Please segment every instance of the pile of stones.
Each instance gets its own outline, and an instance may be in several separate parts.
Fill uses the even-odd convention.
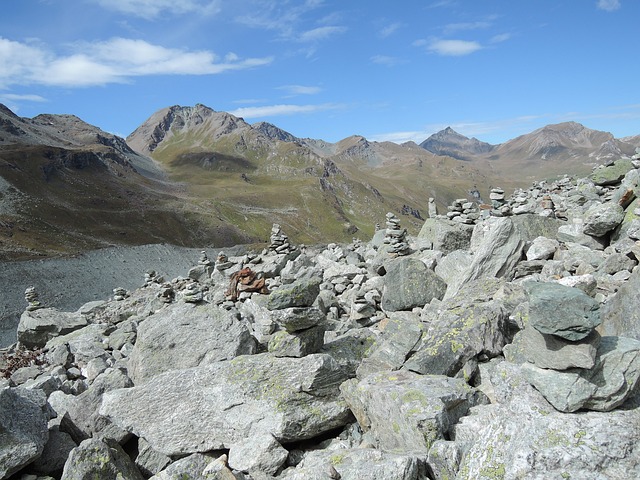
[[[269,250],[273,251],[279,254],[285,254],[290,253],[297,248],[291,244],[288,237],[282,230],[280,225],[274,223],[271,230]]]
[[[391,212],[386,213],[386,228],[385,232],[384,243],[388,245],[387,250],[389,254],[400,256],[406,255],[410,253],[410,248],[407,239],[407,231],[401,227],[399,219]]]
[[[406,235],[394,215],[372,241],[293,248],[279,227],[274,230],[278,246],[235,256],[219,255],[213,265],[202,256],[186,276],[160,282],[146,275],[144,287],[67,312],[52,308],[28,309],[35,297],[29,296],[17,333],[18,342],[0,357],[0,423],[6,442],[0,442],[0,478],[48,479],[107,478],[143,479],[200,478],[259,480],[311,480],[321,478],[380,478],[400,480],[510,478],[595,478],[640,478],[640,230],[640,166],[625,158],[597,170],[588,178],[535,184],[530,190],[517,192],[508,216],[482,215],[472,225],[432,216],[416,239]],[[232,281],[248,271],[269,288],[226,295]],[[383,237],[389,231],[410,247],[390,256]],[[41,357],[42,361],[18,363],[7,359]]]
[[[460,223],[469,224],[475,224],[480,217],[480,211],[476,203],[469,201],[465,198],[454,200],[448,208],[446,216],[449,219]]]
[[[44,307],[39,300],[39,295],[36,290],[32,285],[25,290],[25,300],[28,304],[27,311],[33,311]]]

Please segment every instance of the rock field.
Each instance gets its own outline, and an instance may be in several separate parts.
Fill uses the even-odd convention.
[[[152,245],[133,252],[106,251],[91,259],[8,264],[13,277],[27,284],[2,286],[13,291],[3,316],[18,308],[17,342],[7,346],[0,357],[0,477],[23,480],[90,479],[362,480],[581,479],[640,479],[640,154],[598,168],[587,178],[540,182],[507,198],[498,187],[491,192],[491,204],[477,205],[460,198],[442,216],[432,210],[418,236],[408,236],[392,212],[370,242],[321,246],[292,245],[278,224],[272,230],[271,245],[259,252],[241,248],[199,252]],[[71,279],[70,286],[56,291],[57,279]]]

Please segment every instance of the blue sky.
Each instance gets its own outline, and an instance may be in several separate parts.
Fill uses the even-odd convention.
[[[640,42],[638,35],[640,0],[128,0],[4,0],[0,17],[0,100],[20,116],[32,117],[40,113],[71,113],[107,131],[126,137],[155,111],[168,106],[202,104],[243,117],[247,122],[268,121],[300,137],[318,138],[334,142],[356,133],[377,141],[421,141],[446,126],[489,143],[500,143],[548,124],[572,120],[619,137],[640,134]]]

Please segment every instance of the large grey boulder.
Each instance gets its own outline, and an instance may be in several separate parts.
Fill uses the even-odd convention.
[[[293,307],[308,307],[312,306],[320,291],[320,287],[321,279],[317,277],[302,278],[290,284],[283,285],[270,293],[266,307],[270,310],[275,310]]]
[[[596,169],[589,177],[594,184],[602,186],[613,185],[618,184],[630,170],[634,169],[631,159],[619,159],[611,165]]]
[[[53,308],[46,308],[32,311],[25,311],[21,316],[17,331],[17,336],[18,342],[28,348],[38,348],[42,347],[52,338],[60,335],[64,335],[87,325],[87,321],[85,317],[79,313],[63,312]]]
[[[449,435],[453,426],[457,423],[460,417],[468,413],[469,408],[486,400],[485,395],[470,387],[463,379],[456,379],[444,376],[422,375],[406,371],[381,372],[368,376],[361,380],[353,379],[342,384],[341,391],[364,432],[369,431],[381,450],[397,453],[420,452],[425,455],[435,441]]]
[[[260,432],[255,435],[251,435],[246,439],[240,442],[236,445],[232,445],[229,451],[229,455],[228,462],[230,467],[235,470],[252,473],[259,473],[273,475],[282,467],[288,457],[289,453],[270,433]]]
[[[419,259],[408,257],[400,257],[389,262],[385,265],[386,271],[381,302],[381,308],[386,311],[410,310],[415,307],[421,307],[430,302],[435,298],[440,299],[444,296],[446,289],[446,284],[438,275],[431,270]]]
[[[40,390],[30,390],[19,388],[0,388],[0,478],[7,478],[40,456],[48,440],[48,429],[49,413],[45,394]]]
[[[600,316],[599,303],[579,289],[552,282],[526,282],[525,289],[528,295],[529,307],[529,324],[543,334],[555,335],[571,341],[581,340],[591,333],[600,323]]]
[[[636,269],[631,275],[627,282],[607,301],[602,308],[602,324],[597,328],[602,335],[624,336],[640,340],[640,294],[640,269]]]
[[[584,221],[584,233],[592,236],[601,237],[611,231],[618,227],[624,218],[624,209],[616,203],[612,202],[607,202],[594,205],[586,211]]]
[[[380,450],[371,448],[351,448],[349,449],[327,450],[318,450],[308,452],[301,463],[294,468],[288,469],[279,477],[283,480],[363,480],[419,480],[427,478],[424,466],[418,457],[411,455],[407,455],[384,452]]]
[[[474,254],[473,261],[467,270],[460,277],[459,281],[449,285],[445,298],[450,298],[455,295],[463,284],[475,279],[492,277],[512,279],[515,271],[515,266],[522,258],[525,241],[513,222],[509,217],[492,217],[486,221],[475,225],[472,240],[472,250]]]
[[[323,354],[310,355],[302,358],[278,358],[268,354],[256,354],[188,369],[166,372],[152,378],[145,384],[131,388],[112,391],[105,394],[100,411],[118,425],[146,439],[155,450],[170,456],[227,448],[257,432],[268,432],[281,442],[289,442],[311,438],[321,433],[346,424],[351,417],[348,408],[338,397],[338,385],[347,379],[340,367],[330,356]]]
[[[72,451],[64,467],[61,480],[79,480],[110,479],[144,480],[144,478],[119,444],[109,439],[87,439]]]
[[[596,363],[593,369],[573,369],[565,371],[545,370],[530,364],[523,364],[522,370],[525,377],[558,411],[573,412],[580,409],[587,409],[601,411],[610,411],[623,403],[634,391],[640,380],[640,341],[622,337],[603,337],[598,348]]]
[[[169,370],[182,369],[232,358],[245,354],[253,354],[256,350],[256,340],[251,334],[248,322],[238,319],[231,313],[219,307],[209,304],[196,305],[180,302],[171,305],[144,320],[138,325],[137,339],[129,360],[129,375],[135,384],[144,383],[154,376]]]
[[[537,260],[546,260],[552,257],[558,248],[560,243],[553,237],[549,238],[550,237],[539,236],[534,239],[526,252],[526,257],[528,261]]]
[[[473,225],[468,225],[449,220],[434,218],[427,218],[418,235],[418,239],[422,239],[432,242],[434,250],[442,251],[445,255],[457,250],[468,250],[470,246],[471,238],[473,230]]]
[[[415,348],[426,329],[426,325],[421,322],[419,315],[409,312],[394,312],[386,323],[382,332],[376,339],[374,344],[369,347],[367,355],[362,361],[357,369],[357,378],[362,378],[370,374],[381,371],[389,371],[398,370],[404,363],[409,355]]]
[[[444,257],[439,261],[435,268],[436,274],[442,278],[447,285],[455,285],[459,283],[459,280],[470,266],[473,261],[473,256],[470,252],[462,250],[455,250]]]
[[[521,363],[528,362],[545,369],[564,370],[574,368],[591,369],[595,364],[597,350],[600,340],[600,336],[595,330],[582,340],[572,342],[554,335],[540,333],[537,329],[528,326],[516,334],[511,344],[505,345],[503,353],[506,359],[513,363]]]
[[[430,374],[455,376],[466,363],[481,354],[493,357],[501,354],[504,346],[510,339],[509,312],[500,300],[494,300],[490,297],[482,298],[473,295],[474,287],[483,286],[482,280],[470,283],[454,298],[427,309],[422,318],[427,327],[419,344],[415,347],[416,352],[405,362],[403,368],[423,374]],[[495,282],[489,282],[490,286],[489,290],[495,292]]]
[[[589,411],[572,414],[557,412],[522,376],[518,366],[502,361],[489,376],[496,393],[496,401],[490,405],[484,405],[473,408],[470,415],[461,418],[455,429],[455,441],[463,455],[455,480],[500,479],[607,479],[640,478],[640,410],[636,408],[615,410],[607,413]]]
[[[151,477],[151,480],[172,480],[209,479],[203,473],[208,466],[216,460],[215,456],[208,454],[204,454],[196,453],[177,460],[171,464],[165,469]],[[211,480],[218,480],[214,478]]]

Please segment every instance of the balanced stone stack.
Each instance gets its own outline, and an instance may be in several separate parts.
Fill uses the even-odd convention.
[[[220,272],[227,270],[233,266],[233,262],[230,262],[228,256],[222,251],[220,251],[217,256],[215,264],[215,269]]]
[[[203,300],[203,291],[200,285],[196,282],[189,282],[185,287],[182,293],[182,298],[184,302],[191,303],[195,303],[199,302]]]
[[[125,289],[121,287],[113,288],[114,300],[119,301],[126,299],[129,295],[126,289]]]
[[[287,254],[292,252],[296,250],[296,247],[291,244],[288,237],[282,230],[280,225],[274,223],[272,227],[270,238],[270,243],[269,250],[270,250],[278,254]]]
[[[197,265],[189,270],[187,277],[199,283],[207,282],[210,278],[214,270],[214,267],[211,261],[208,257],[206,251],[202,251]]]
[[[603,337],[594,329],[601,323],[599,303],[578,289],[551,282],[529,282],[524,285],[528,300],[528,325],[516,335],[512,344],[504,347],[505,358],[514,363],[521,363],[524,376],[558,411],[573,412],[580,409],[608,411],[623,403],[634,391],[640,380],[640,342],[629,338],[619,337]]]
[[[496,187],[491,189],[489,199],[490,197],[492,208],[492,215],[497,216],[503,216],[511,214],[511,209],[507,203],[505,196],[505,191],[501,188]]]
[[[406,229],[401,228],[399,219],[391,212],[386,214],[386,227],[384,243],[388,245],[387,252],[390,254],[398,256],[408,255],[410,251],[409,245],[406,238],[407,233]]]
[[[144,287],[148,287],[154,284],[162,284],[164,280],[162,276],[159,276],[155,270],[151,270],[146,272],[145,271],[145,276]]]
[[[428,201],[428,214],[429,218],[436,218],[437,216],[437,209],[434,197],[430,197]]]
[[[25,299],[28,304],[26,311],[33,311],[44,307],[38,299],[39,295],[35,289],[32,285],[25,290]]]
[[[163,283],[160,290],[156,296],[164,303],[172,303],[175,298],[175,291],[171,283]]]
[[[448,211],[446,215],[448,219],[461,223],[468,224],[475,224],[480,217],[479,210],[475,202],[470,202],[465,198],[454,200],[451,206],[448,207]]]

